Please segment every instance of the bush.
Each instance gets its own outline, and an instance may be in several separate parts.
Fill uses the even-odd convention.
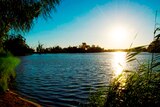
[[[15,78],[16,74],[14,70],[16,66],[17,66],[20,61],[19,59],[14,57],[10,55],[5,55],[7,56],[0,56],[0,92],[3,92],[8,89],[8,85],[11,81],[11,79]]]

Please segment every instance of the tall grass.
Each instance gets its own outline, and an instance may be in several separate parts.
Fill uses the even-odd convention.
[[[154,55],[154,59],[151,61],[155,61],[154,62],[143,65],[139,63],[138,69],[134,69],[133,71],[123,70],[122,74],[117,77],[113,79],[105,91],[106,91],[106,94],[103,93],[99,94],[98,92],[90,96],[97,96],[95,97],[91,97],[90,104],[92,107],[96,106],[97,107],[160,107],[160,74],[159,65],[160,67],[159,59],[158,55]],[[126,56],[126,62],[128,63],[134,60],[139,60],[134,57],[140,52],[128,52]],[[105,94],[105,101],[104,99],[100,100],[100,99],[102,95],[104,96]],[[158,73],[157,71],[158,69]]]
[[[106,98],[105,94],[106,96],[106,89],[107,91],[106,87],[103,87],[99,89],[95,92],[91,92],[89,98],[90,103],[89,104],[88,106],[91,107],[103,107],[105,104]]]
[[[127,77],[125,81],[125,85],[121,85],[121,82],[120,82],[122,75],[115,79],[110,85],[111,87],[108,88],[108,91],[106,95],[106,99],[105,106],[110,107],[159,107],[160,105],[160,89],[159,91],[160,83],[160,73],[158,72],[152,72],[149,76],[147,70],[144,70],[144,67],[137,72],[131,72],[127,74]]]
[[[8,85],[11,81],[14,77],[15,79],[16,74],[15,72],[15,68],[18,64],[20,61],[18,58],[12,56],[12,55],[4,53],[5,52],[0,52],[0,92],[3,92],[8,89]]]

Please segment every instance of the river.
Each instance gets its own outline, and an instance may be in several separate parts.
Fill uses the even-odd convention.
[[[126,52],[105,52],[103,53],[87,53],[79,54],[81,53],[75,54],[35,54],[27,56],[20,57],[21,63],[16,70],[17,74],[15,86],[18,93],[34,101],[39,103],[44,106],[65,107],[75,107],[89,104],[88,98],[91,92],[93,92],[102,87],[106,87],[111,79],[115,76],[120,74],[126,65],[125,58]],[[140,53],[137,57],[140,63],[146,63],[150,57],[150,53]],[[128,64],[127,67],[132,69],[137,66],[138,63],[134,62],[135,63]]]

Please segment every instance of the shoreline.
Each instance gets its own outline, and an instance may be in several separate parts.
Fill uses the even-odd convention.
[[[7,91],[0,95],[0,105],[3,107],[42,107],[40,104],[36,103],[22,97],[18,94],[10,90],[7,90]]]

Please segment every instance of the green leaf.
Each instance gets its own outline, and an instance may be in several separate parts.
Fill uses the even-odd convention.
[[[151,68],[154,68],[160,65],[160,62],[155,62],[157,63],[153,64]]]
[[[131,59],[127,60],[127,62],[130,62],[136,60],[136,58]]]
[[[158,30],[159,32],[160,28],[156,28],[154,32],[154,35]]]

